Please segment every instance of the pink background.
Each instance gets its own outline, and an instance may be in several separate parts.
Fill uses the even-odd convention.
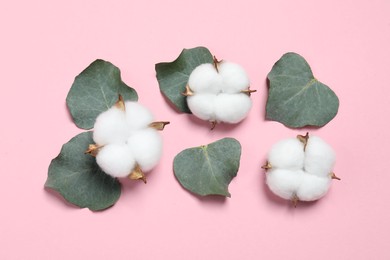
[[[358,1],[256,1],[181,1],[177,0],[159,1],[20,1],[3,1],[0,10],[1,56],[1,74],[0,117],[2,121],[0,158],[1,176],[0,201],[0,259],[302,259],[390,259],[390,207],[389,136],[390,2],[386,0]],[[97,58],[109,60],[121,69],[124,81],[138,91],[140,102],[152,109],[157,119],[172,121],[162,134],[165,142],[163,160],[149,175],[149,184],[125,182],[121,198],[112,209],[97,213],[73,207],[43,188],[50,160],[58,154],[63,143],[82,131],[72,123],[64,101],[75,76]],[[297,52],[308,60],[317,78],[330,86],[338,95],[341,104],[337,117],[323,128],[309,131],[322,137],[333,146],[337,153],[336,172],[343,180],[334,183],[328,195],[316,203],[300,204],[295,208],[271,195],[264,184],[264,173],[260,168],[271,145],[278,140],[307,131],[289,129],[278,123],[264,120],[266,93],[266,76],[275,62],[287,51]],[[211,133],[207,125],[185,114],[178,114],[166,102],[159,91],[154,69],[155,63],[174,60],[183,48],[190,48],[205,45],[219,58],[237,62],[245,67],[251,79],[251,87],[258,90],[253,96],[253,108],[245,121],[235,127],[219,126]],[[185,148],[206,144],[227,136],[234,137],[241,142],[243,149],[240,170],[230,186],[231,199],[199,198],[182,189],[172,173],[172,162],[175,155]]]

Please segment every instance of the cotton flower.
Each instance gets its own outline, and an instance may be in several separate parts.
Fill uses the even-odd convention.
[[[96,161],[99,166],[104,172],[113,177],[128,177],[131,179],[141,179],[146,182],[144,171],[148,171],[155,167],[160,159],[162,154],[162,140],[158,130],[162,130],[168,122],[153,122],[153,116],[149,110],[136,102],[125,101],[120,97],[117,103],[112,107],[106,111],[101,113],[96,119],[94,127],[93,138],[95,144],[91,144],[86,152],[96,157]]]
[[[268,159],[267,164],[262,167],[267,170],[266,175],[266,182],[271,191],[281,198],[293,200],[295,207],[298,201],[312,201],[317,200],[324,196],[329,190],[331,183],[331,179],[340,179],[332,172],[335,161],[335,153],[330,145],[317,136],[310,136],[304,136],[298,135],[297,138],[290,138],[280,141],[274,145],[272,147],[268,154]]]
[[[214,127],[216,123],[221,122],[234,124],[243,120],[247,115],[251,109],[252,103],[249,97],[250,93],[255,91],[249,89],[249,79],[244,69],[239,65],[231,62],[225,61],[220,62],[215,59],[213,64],[202,64],[195,68],[190,75],[184,95],[187,96],[187,104],[192,113],[197,117],[203,120],[210,121]]]

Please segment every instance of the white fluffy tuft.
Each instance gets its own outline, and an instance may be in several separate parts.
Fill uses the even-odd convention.
[[[298,190],[297,191],[297,197],[302,201],[310,201],[317,200],[324,196],[327,192],[329,189],[331,183],[331,179],[326,177],[321,177],[307,173],[305,173],[304,177]]]
[[[223,122],[230,123],[234,124],[239,122],[245,118],[249,112],[252,106],[252,102],[248,95],[242,93],[236,94],[228,94],[222,93],[217,96],[215,105],[215,109],[216,119]]]
[[[146,127],[151,123],[152,123],[154,119],[152,114],[149,109],[148,109],[137,102],[135,102],[127,101],[126,103],[125,101],[126,118],[130,131],[136,131]]]
[[[216,70],[213,64],[207,63],[200,65],[193,70],[189,77],[188,84],[191,90],[195,92],[204,93],[212,93],[216,94],[221,91],[222,83],[222,79]]]
[[[135,165],[135,161],[131,152],[128,146],[124,143],[122,144],[111,144],[107,145],[100,149],[96,157],[97,163],[104,172],[114,177],[125,177],[129,175],[132,171]]]
[[[128,133],[129,131],[124,111],[121,110],[115,107],[113,107],[108,110],[100,114],[96,119],[94,126],[93,139],[96,144],[100,145],[104,145],[112,143],[123,143],[128,137]]]
[[[289,138],[280,141],[273,145],[268,155],[268,161],[273,168],[282,168],[295,170],[299,169],[303,169],[304,161],[304,145],[296,138]]]
[[[149,128],[144,130],[135,132],[132,136],[128,139],[127,144],[130,150],[131,150],[136,162],[137,162],[143,171],[148,171],[152,169],[156,165],[160,159],[162,154],[162,141],[161,137],[155,129]]]
[[[310,136],[306,147],[305,156],[305,169],[308,173],[324,177],[329,175],[332,171],[335,161],[335,153],[331,146],[329,145],[320,138],[316,136]]]
[[[238,64],[226,61],[222,61],[218,66],[219,73],[221,76],[223,80],[223,92],[226,93],[238,93],[243,90],[248,88],[250,84],[249,78],[246,72],[243,67]]]
[[[187,103],[189,108],[194,115],[200,119],[212,121],[216,119],[215,112],[215,104],[217,96],[213,94],[203,93],[198,93],[198,94],[191,96],[187,97]]]
[[[266,177],[266,181],[268,186],[273,193],[285,199],[293,199],[297,191],[303,180],[304,172],[301,170],[294,170],[276,169],[272,169],[267,172]]]

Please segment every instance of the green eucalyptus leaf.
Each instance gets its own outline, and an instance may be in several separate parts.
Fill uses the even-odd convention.
[[[92,132],[84,132],[72,138],[68,143],[64,144],[59,155],[53,159],[49,167],[48,177],[44,186],[58,192],[69,202],[83,208],[87,207],[91,210],[103,210],[113,205],[119,198],[121,191],[121,186],[118,180],[104,173],[98,166],[94,157],[84,153],[89,144],[93,144],[92,136]]]
[[[125,84],[121,79],[120,70],[115,66],[109,62],[102,60],[96,60],[77,76],[67,96],[66,102],[74,121],[77,126],[83,129],[89,129],[93,128],[96,117],[102,112],[113,106],[118,99],[118,93],[126,100],[131,100],[136,101],[138,98],[136,91]]]
[[[174,159],[174,174],[184,188],[194,193],[202,196],[211,195],[220,195],[228,197],[231,196],[228,190],[228,186],[231,181],[237,174],[239,168],[241,152],[241,145],[236,139],[230,138],[225,138],[207,145],[186,149],[178,154]]]
[[[190,49],[184,49],[176,60],[172,62],[159,63],[155,65],[155,68],[160,89],[163,94],[180,112],[192,114],[187,105],[186,97],[181,94],[186,91],[185,90],[191,72],[198,66],[205,63],[213,63],[213,56],[207,48],[203,47],[198,47]]]
[[[289,127],[297,128],[307,126],[323,126],[333,119],[337,115],[339,104],[339,99],[329,87],[319,81],[315,78],[309,65],[303,57],[295,53],[286,53],[276,62],[268,75],[269,83],[269,93],[266,108],[266,118],[272,120],[280,122]]]

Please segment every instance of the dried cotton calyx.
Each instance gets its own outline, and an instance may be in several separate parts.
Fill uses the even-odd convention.
[[[218,122],[222,122],[234,124],[239,122],[245,118],[250,110],[252,105],[250,94],[256,90],[250,90],[249,85],[249,79],[245,71],[240,65],[226,61],[217,61],[214,57],[214,64],[208,63],[202,64],[195,68],[190,75],[186,88],[186,92],[182,94],[187,97],[187,103],[189,108],[194,115],[199,118],[211,122],[213,129]]]
[[[96,161],[99,166],[104,172],[113,177],[128,177],[131,179],[142,179],[146,184],[146,179],[144,171],[149,171],[157,164],[161,157],[162,151],[162,140],[157,130],[163,130],[164,126],[170,122],[153,122],[153,116],[150,111],[138,103],[129,101],[124,102],[120,95],[117,103],[112,107],[98,116],[95,122],[93,135],[93,139],[96,144],[91,144],[86,152],[96,157]]]
[[[319,137],[315,136],[309,137],[308,132],[305,136],[299,135],[295,138],[291,138],[280,141],[273,146],[269,152],[267,164],[262,167],[267,170],[266,175],[266,182],[271,191],[279,197],[290,200],[296,205],[298,201],[311,201],[318,200],[326,194],[331,184],[332,179],[340,179],[332,172],[335,161],[335,153],[331,147]]]

